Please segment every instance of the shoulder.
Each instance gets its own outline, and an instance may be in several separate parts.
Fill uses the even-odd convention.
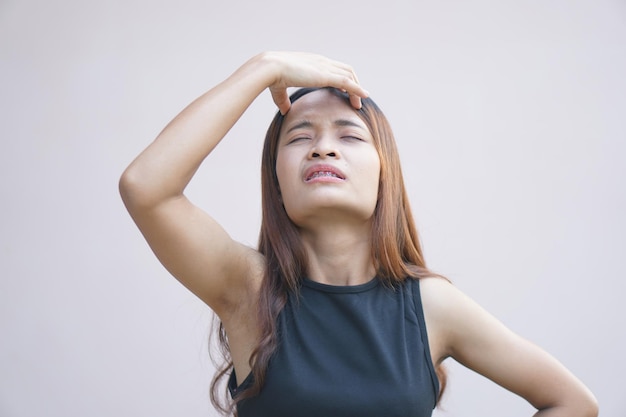
[[[468,299],[454,284],[444,278],[437,277],[419,278],[420,292],[423,306],[430,316],[439,320],[439,321],[453,314],[460,307],[459,303],[466,303]]]
[[[424,278],[419,280],[422,300],[425,309],[427,309],[431,316],[441,322],[453,324],[449,321],[462,319],[465,315],[469,314],[469,318],[475,317],[476,314],[485,313],[483,309],[474,301],[451,282],[444,278],[434,277]]]

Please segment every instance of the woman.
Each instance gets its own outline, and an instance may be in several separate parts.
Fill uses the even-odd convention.
[[[250,59],[232,75],[186,107],[130,165],[120,179],[121,194],[129,212],[162,264],[184,285],[205,302],[221,319],[220,338],[230,362],[215,378],[227,377],[238,416],[429,416],[446,383],[441,364],[448,356],[528,400],[538,409],[537,416],[597,416],[596,399],[583,384],[550,355],[509,330],[443,278],[429,272],[424,263],[402,179],[398,155],[389,125],[349,66],[314,54],[265,52]],[[268,88],[279,111],[268,131],[262,160],[263,218],[258,251],[236,242],[209,216],[191,203],[182,193],[199,166],[261,92]],[[289,87],[304,87],[289,98]]]

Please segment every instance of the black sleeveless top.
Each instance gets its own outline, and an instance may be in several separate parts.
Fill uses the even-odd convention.
[[[332,286],[304,279],[299,298],[292,294],[278,320],[280,345],[269,363],[265,384],[258,396],[241,401],[237,406],[238,417],[418,417],[431,416],[438,395],[439,385],[430,356],[418,281],[409,278],[392,289],[385,286],[376,278],[367,283],[355,286]],[[251,374],[237,388],[234,370],[228,383],[231,395],[253,383]]]

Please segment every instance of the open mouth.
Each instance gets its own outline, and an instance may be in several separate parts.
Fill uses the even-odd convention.
[[[345,180],[345,177],[341,171],[336,168],[332,166],[324,165],[317,165],[307,169],[305,177],[305,182],[308,182],[316,180]]]
[[[333,172],[329,171],[317,171],[313,173],[313,174],[306,178],[306,182],[317,178],[326,177],[336,178],[341,179],[345,179]]]

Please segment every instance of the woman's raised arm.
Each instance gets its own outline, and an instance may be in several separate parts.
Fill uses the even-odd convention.
[[[138,156],[122,174],[119,185],[122,198],[130,214],[156,255],[167,270],[220,315],[253,294],[263,270],[263,259],[258,252],[236,242],[207,214],[192,204],[184,195],[184,190],[200,165],[262,91],[268,87],[281,112],[286,113],[290,105],[287,93],[288,87],[331,86],[344,89],[350,93],[353,105],[360,106],[360,98],[368,94],[360,87],[352,69],[347,65],[316,55],[303,53],[267,52],[253,57],[222,82],[195,100],[171,121],[151,144]]]

